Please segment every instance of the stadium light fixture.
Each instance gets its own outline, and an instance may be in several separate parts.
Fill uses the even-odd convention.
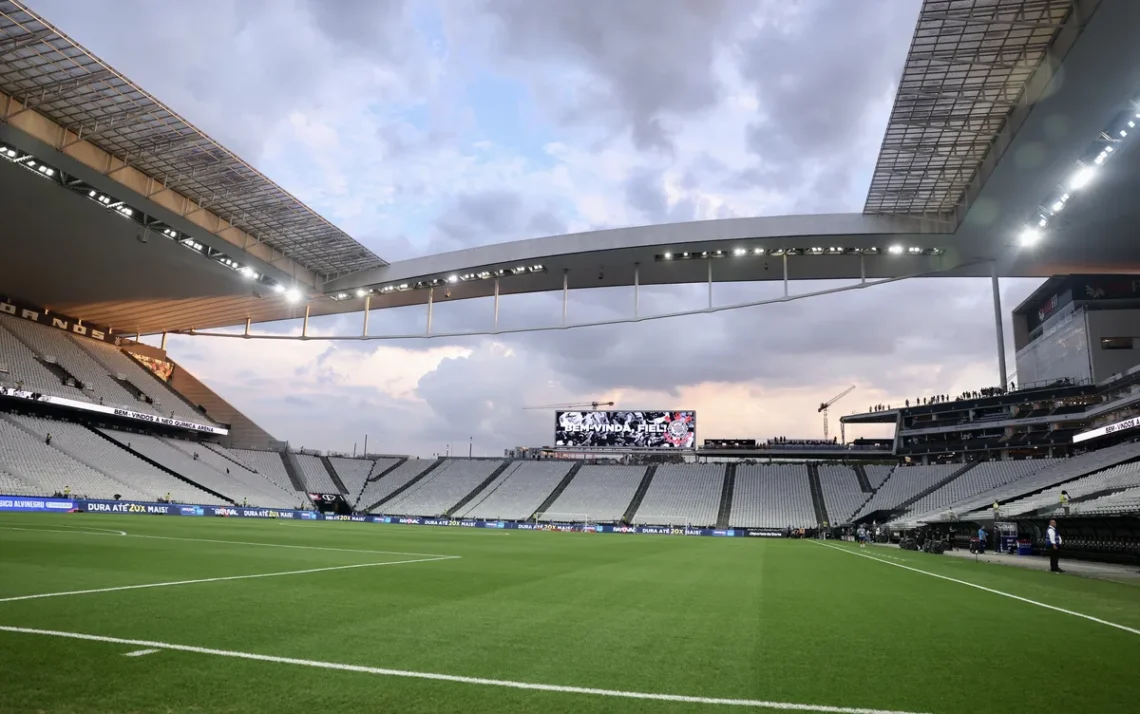
[[[285,291],[284,295],[286,300],[291,303],[296,303],[300,301],[302,296],[300,291],[294,288],[290,288]]]
[[[356,297],[361,298],[365,297],[365,295],[369,292],[362,288],[358,288],[355,292],[356,293]]]
[[[663,257],[667,260],[672,259],[673,255],[671,252],[666,252]]]
[[[246,266],[240,269],[241,274],[248,279],[255,279],[259,277],[257,272],[250,267]]]
[[[1093,167],[1086,166],[1078,170],[1072,177],[1069,182],[1069,188],[1072,190],[1079,190],[1088,184],[1093,178],[1095,171]]]
[[[763,248],[756,248],[752,251],[754,255],[763,255],[765,251],[764,250]]]
[[[1025,227],[1019,235],[1019,244],[1023,247],[1029,247],[1038,243],[1042,236],[1041,231],[1036,228],[1030,227]]]
[[[888,252],[893,255],[898,255],[902,254],[904,249],[901,245],[895,244],[888,247]]]
[[[747,250],[743,248],[736,248],[738,249],[734,249],[733,254],[736,256],[743,256],[747,254]]]
[[[276,293],[281,294],[285,293],[285,289],[283,285],[279,284],[274,284],[273,289]]]

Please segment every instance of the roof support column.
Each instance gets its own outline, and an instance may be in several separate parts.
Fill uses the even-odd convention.
[[[634,318],[638,317],[639,309],[639,263],[635,263],[634,267],[633,298],[634,302],[633,309]]]
[[[563,294],[562,317],[562,323],[564,327],[567,323],[568,301],[568,269],[564,269],[563,282]]]
[[[494,331],[498,332],[499,312],[499,304],[500,286],[499,279],[497,276],[494,281]]]
[[[1004,332],[1002,314],[999,280],[996,261],[992,261],[991,266],[991,278],[994,308],[998,363],[1000,384],[1003,389],[1008,385],[1007,365],[1005,355]]]
[[[708,295],[707,306],[710,311],[713,307],[713,263],[712,258],[709,258],[707,265],[707,289]]]
[[[866,276],[865,255],[860,253],[860,277],[861,283],[866,283]]]
[[[305,338],[308,336],[307,333],[310,314],[311,306],[308,304],[306,304],[305,309],[302,328],[302,337]]]
[[[164,351],[166,350],[167,340],[167,332],[164,331],[162,334],[160,348]]]
[[[434,287],[430,288],[429,289],[427,305],[427,310],[426,335],[431,335],[434,303]]]
[[[245,323],[244,334],[247,338],[250,334],[251,322],[251,318],[247,317]]]
[[[371,295],[366,295],[365,300],[363,314],[363,322],[362,337],[368,337],[369,318]]]
[[[783,286],[784,292],[784,297],[788,297],[789,295],[788,261],[786,249],[782,255]]]

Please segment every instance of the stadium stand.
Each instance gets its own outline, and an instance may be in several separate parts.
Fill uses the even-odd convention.
[[[502,460],[482,460],[449,459],[422,480],[384,505],[381,512],[394,514],[418,516],[436,516],[445,514],[448,510],[466,496],[502,464]]]
[[[944,511],[952,505],[986,491],[993,489],[1047,467],[1055,462],[1051,459],[1004,461],[991,461],[979,463],[972,469],[953,481],[925,496],[909,506],[906,514],[897,520],[903,522],[919,520],[922,516]]]
[[[530,517],[573,466],[573,462],[520,460],[512,462],[489,486],[453,515],[457,517],[514,520],[526,520]]]
[[[730,522],[733,527],[746,527],[765,528],[808,527],[816,525],[815,515],[806,466],[802,465],[743,465],[737,467]]]
[[[373,506],[388,498],[436,463],[434,460],[420,459],[409,459],[386,475],[381,471],[376,472],[382,476],[366,483],[358,501],[358,507],[376,513],[382,512]]]
[[[177,418],[199,423],[208,422],[207,417],[187,404],[184,399],[149,370],[143,367],[117,347],[92,340],[71,339],[84,349],[112,375],[122,374],[137,388],[153,400],[156,411],[165,416],[173,415]]]
[[[892,466],[878,465],[868,465],[863,467],[870,485],[873,490],[878,490],[889,477],[896,467]]]
[[[584,465],[563,492],[550,506],[545,513],[537,514],[539,520],[588,520],[592,522],[615,522],[619,520],[633,497],[646,471],[646,466],[610,465]]]
[[[1140,487],[1140,462],[1129,462],[1110,467],[1047,489],[1041,492],[1007,502],[1002,507],[1002,513],[1007,517],[1028,516],[1040,510],[1048,515],[1063,515],[1063,510],[1060,505],[1060,493],[1063,488],[1073,500],[1103,492]],[[1070,512],[1075,508],[1070,505]],[[1083,506],[1080,502],[1076,506]]]
[[[857,475],[851,467],[819,465],[818,469],[824,501],[832,525],[847,523],[862,504],[868,500],[868,494],[863,492],[860,486]]]
[[[224,505],[224,501],[153,466],[80,424],[21,415],[8,415],[9,419],[43,439],[50,433],[53,437],[52,448],[68,453],[74,459],[106,476],[112,483],[104,484],[102,491],[85,493],[94,498],[110,499],[117,493],[129,498],[127,490],[116,490],[115,484],[124,482],[145,495],[144,500],[154,500],[168,493],[175,502],[209,505]],[[52,493],[54,489],[42,494]]]
[[[295,491],[282,489],[277,483],[247,468],[227,459],[198,442],[167,438],[164,442],[192,458],[197,455],[199,461],[219,473],[232,477],[234,484],[226,487],[240,493],[240,497],[233,500],[240,501],[243,496],[253,505],[281,508],[293,508],[297,500]],[[219,489],[224,495],[230,495],[227,491]]]
[[[339,493],[339,489],[330,477],[328,472],[320,458],[309,454],[286,454],[287,458],[294,458],[296,463],[299,467],[307,491],[312,493],[333,494]]]
[[[87,353],[76,345],[74,340],[64,332],[15,318],[0,316],[0,322],[9,331],[41,357],[53,357],[56,362],[90,391],[89,401],[102,401],[109,406],[119,406],[146,413],[158,414],[149,404],[136,398],[107,373],[106,369]]]
[[[0,494],[19,496],[31,496],[42,495],[41,490],[6,470],[3,466],[0,466]]]
[[[328,460],[348,490],[347,500],[352,504],[361,492],[367,479],[374,473],[381,473],[386,468],[394,463],[395,459],[381,459],[377,461],[363,458],[352,458],[329,456]],[[376,470],[382,462],[387,465]]]
[[[58,448],[47,444],[45,439],[30,429],[13,420],[0,419],[0,466],[43,494],[51,494],[68,490],[72,495],[107,498],[117,493],[128,499],[141,500],[154,500],[154,495],[141,488],[113,479],[66,454]]]
[[[1140,488],[1130,488],[1123,491],[1091,499],[1072,505],[1070,512],[1074,515],[1097,516],[1110,516],[1140,512]]]
[[[91,401],[79,388],[65,384],[60,378],[50,372],[36,357],[35,353],[19,341],[17,337],[6,329],[4,321],[0,321],[0,362],[7,369],[7,373],[0,373],[0,379],[15,385],[23,385],[25,389],[42,394],[84,401]]]
[[[296,491],[285,469],[281,453],[272,451],[263,451],[236,449],[227,450],[239,461],[245,464],[252,470],[267,478],[277,486],[287,491],[297,493],[298,498],[307,500],[307,496]]]
[[[635,524],[715,526],[725,477],[724,465],[678,464],[666,464],[659,466],[633,519]]]
[[[924,491],[933,487],[959,470],[963,468],[963,464],[937,464],[897,468],[868,501],[856,514],[856,518],[879,511],[898,509],[905,502],[920,495]],[[870,469],[867,476],[871,476]]]

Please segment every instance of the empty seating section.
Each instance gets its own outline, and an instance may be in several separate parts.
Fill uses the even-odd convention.
[[[42,436],[51,433],[53,437],[53,446],[67,451],[90,466],[103,473],[112,475],[116,480],[126,482],[155,497],[163,497],[168,493],[175,502],[211,505],[222,505],[224,501],[155,467],[85,427],[76,423],[13,415],[14,419]]]
[[[157,403],[155,409],[166,417],[172,413],[177,418],[199,423],[210,423],[206,416],[190,406],[171,388],[150,371],[123,352],[117,347],[92,340],[84,340],[80,345],[95,357],[112,376],[123,374],[131,383]]]
[[[407,484],[434,464],[434,460],[410,459],[386,475],[368,482],[362,492],[358,502],[358,508],[366,509],[386,498]],[[372,511],[381,512],[383,508]]]
[[[1105,491],[1140,487],[1140,462],[1131,462],[1116,465],[1075,480],[1066,482],[1039,493],[1005,503],[1002,507],[1003,514],[1014,517],[1031,514],[1035,511],[1041,510],[1045,513],[1052,514],[1060,510],[1060,493],[1062,489],[1066,491],[1072,500]],[[1075,508],[1084,504],[1071,504],[1070,513]]]
[[[1000,486],[1047,467],[1054,463],[1050,458],[1039,460],[991,461],[979,463],[964,474],[912,504],[902,521],[920,520],[926,514],[946,512],[953,504]]]
[[[850,467],[820,465],[818,470],[824,502],[830,524],[835,525],[849,522],[857,509],[867,500],[869,495],[861,490],[857,474]]]
[[[240,494],[235,500],[240,502],[243,497],[252,505],[279,508],[292,508],[299,504],[296,495],[291,489],[283,489],[274,482],[255,472],[226,459],[199,442],[168,438],[163,440],[170,446],[193,458],[197,454],[199,462],[208,466],[218,473],[227,475],[233,479],[233,485],[227,488]],[[224,495],[231,495],[227,490],[221,490]]]
[[[49,446],[39,434],[31,433],[8,419],[0,418],[0,468],[14,475],[21,481],[37,489],[40,495],[49,495],[69,489],[72,496],[109,499],[118,494],[127,499],[149,501],[154,500],[153,494],[145,489],[113,479],[68,455],[55,446]]]
[[[106,369],[87,353],[74,343],[74,338],[69,337],[65,332],[14,318],[3,318],[1,324],[29,345],[42,356],[54,356],[59,365],[90,389],[91,401],[98,401],[101,397],[107,406],[119,406],[146,413],[157,413],[151,406],[137,399],[108,374]]]
[[[0,381],[9,382],[14,385],[22,383],[25,389],[47,395],[64,397],[81,401],[91,401],[80,389],[65,384],[36,359],[35,354],[22,343],[11,333],[4,328],[5,322],[0,322],[0,364],[7,368],[8,373],[0,372]]]
[[[0,464],[0,495],[19,496],[36,496],[47,495],[42,488],[38,488],[17,476],[7,471]]]
[[[894,466],[876,465],[867,465],[864,469],[871,487],[876,490],[881,487],[895,468]]]
[[[242,463],[246,464],[254,471],[265,477],[284,490],[297,493],[285,468],[281,453],[272,451],[261,451],[237,449],[228,449],[229,453]],[[298,493],[298,498],[308,498]]]
[[[621,519],[634,496],[647,467],[643,466],[609,465],[584,465],[562,493],[539,518],[546,520],[588,520],[592,522],[613,522]]]
[[[1075,515],[1113,515],[1140,511],[1140,488],[1130,488],[1123,491],[1092,499],[1084,502],[1072,504],[1070,512]]]
[[[936,465],[922,465],[896,468],[891,476],[855,516],[857,517],[881,510],[894,510],[900,507],[903,503],[930,488],[959,469],[963,468],[964,464],[940,464]]]
[[[319,457],[306,454],[293,454],[299,467],[308,492],[327,494],[334,494],[339,493],[339,489],[332,480],[323,462]]]
[[[233,501],[240,503],[244,499],[248,499],[251,505],[263,505],[256,502],[258,495],[253,487],[216,470],[200,460],[195,460],[192,455],[175,448],[159,437],[101,429],[103,433],[122,444],[129,444],[133,450],[204,488],[212,490]]]
[[[351,504],[360,493],[367,478],[372,474],[376,464],[373,460],[341,457],[329,457],[329,461],[348,491],[347,499]],[[389,467],[396,460],[390,459],[383,459],[388,464],[384,468]],[[382,473],[383,468],[376,473]]]
[[[637,524],[712,526],[716,524],[725,477],[725,469],[723,465],[700,464],[666,464],[658,467],[633,520]]]
[[[513,462],[485,489],[455,514],[457,517],[514,520],[527,520],[557,486],[574,464],[562,461],[540,461],[523,460]]]
[[[804,527],[815,525],[816,520],[807,468],[803,465],[746,465],[737,467],[730,520],[732,526],[767,528]]]
[[[956,513],[960,515],[978,509],[988,509],[995,500],[1001,504],[1094,472],[1140,457],[1140,442],[1129,442],[1068,458],[1054,461],[1051,465],[996,488],[985,491],[973,497],[951,505]]]
[[[382,512],[403,515],[426,516],[437,516],[443,514],[471,492],[504,462],[495,460],[478,460],[448,459],[417,483],[382,507]]]

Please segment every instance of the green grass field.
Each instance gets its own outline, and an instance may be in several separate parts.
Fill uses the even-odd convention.
[[[797,541],[516,532],[379,525],[68,514],[1,514],[0,519],[0,712],[495,712],[874,711],[963,714],[979,712],[1135,712],[1140,696],[1140,588],[1135,586],[878,548],[868,551],[885,562],[858,556],[858,548]],[[903,564],[1100,619],[1127,630],[888,564]],[[615,698],[613,692],[742,700],[734,703]],[[605,690],[597,692],[522,689],[509,682]],[[422,678],[421,672],[496,682]],[[101,636],[112,641],[79,639],[59,633]],[[183,583],[146,589],[129,586],[172,582]],[[313,571],[253,578],[244,575]]]

